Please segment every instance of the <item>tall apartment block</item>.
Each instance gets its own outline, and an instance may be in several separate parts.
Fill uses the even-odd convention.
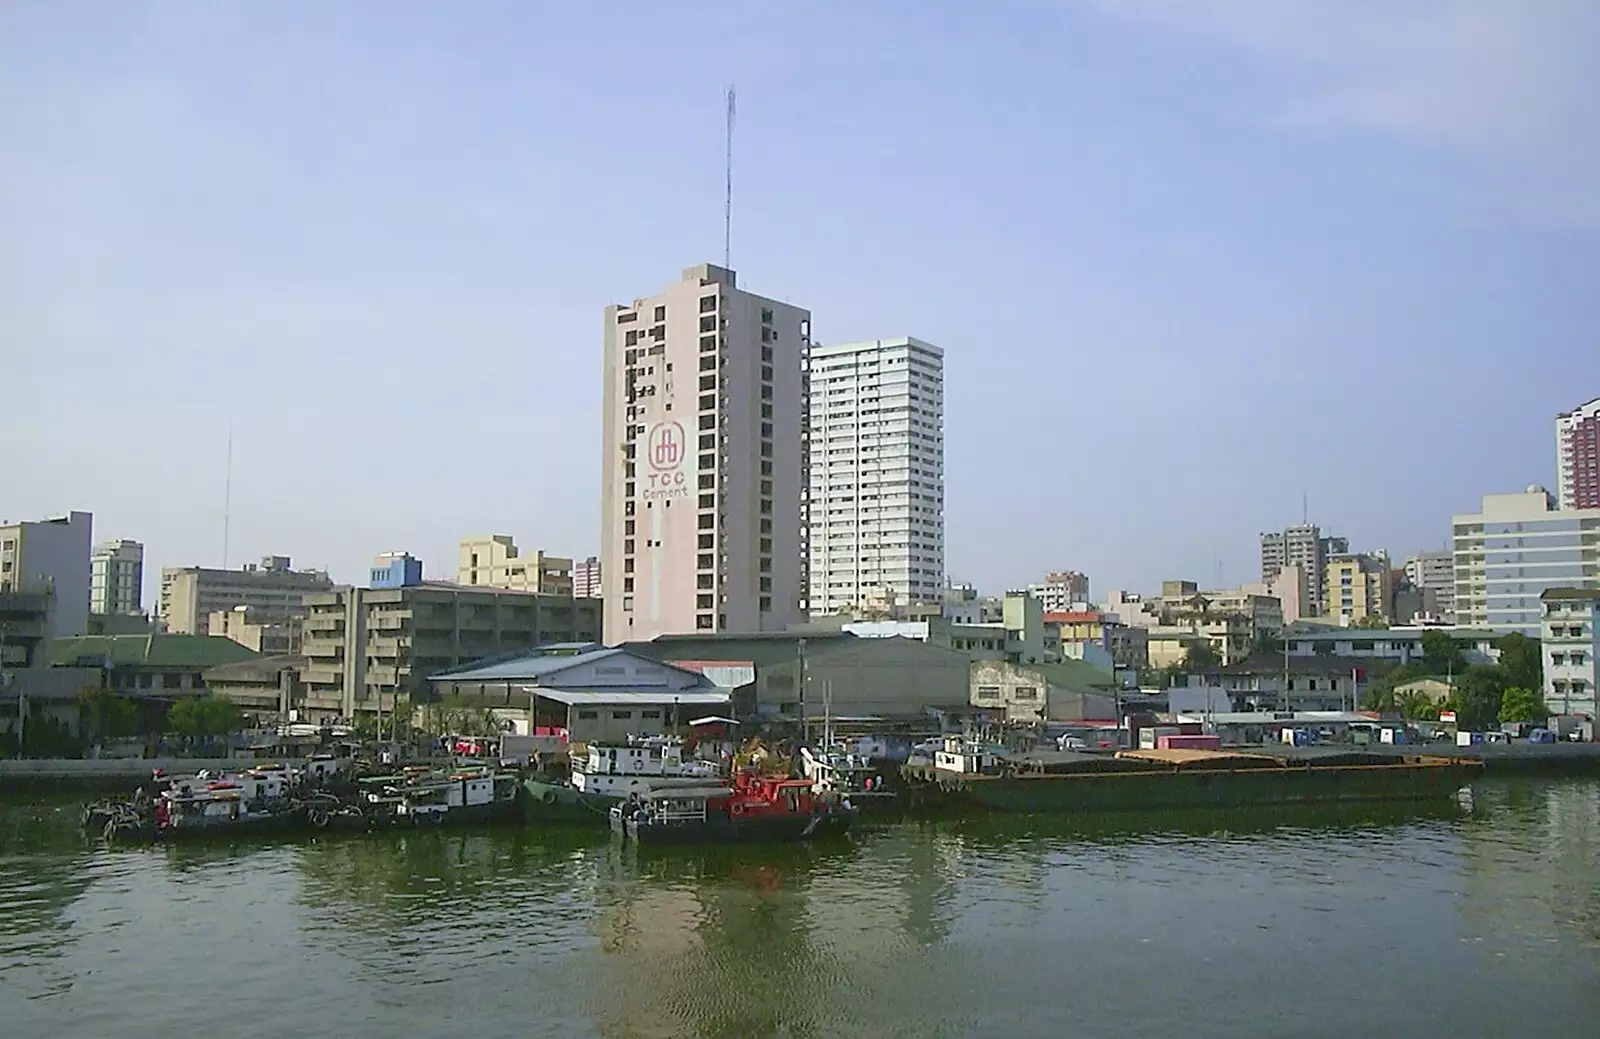
[[[870,602],[938,603],[942,598],[944,577],[943,353],[940,348],[911,337],[812,347],[807,365],[809,408],[807,515],[809,558],[808,608],[813,616],[829,615]]]
[[[602,594],[600,560],[592,555],[585,560],[575,561],[572,568],[572,593],[575,598],[600,598]]]
[[[805,388],[803,367],[810,344],[810,313],[737,288],[735,272],[705,263],[685,270],[683,278],[657,295],[604,309],[604,339],[601,575],[607,639],[625,641],[675,633],[781,631],[800,619],[806,561],[801,522],[805,463]]]
[[[1539,637],[1542,609],[1541,594],[1550,589],[1600,589],[1600,509],[1557,509],[1555,498],[1543,487],[1535,485],[1520,493],[1484,495],[1480,512],[1452,517],[1456,623],[1460,625]]]
[[[63,516],[38,521],[0,523],[0,592],[37,593],[43,596],[47,611],[42,638],[47,639],[86,634],[90,604],[92,513],[75,511]]]
[[[211,614],[221,611],[232,611],[241,606],[253,609],[256,617],[265,621],[280,622],[305,616],[304,598],[307,594],[332,589],[333,583],[324,570],[294,571],[287,556],[266,556],[257,564],[248,564],[238,571],[197,567],[162,569],[160,589],[160,613],[168,632],[208,635]]]
[[[557,595],[573,595],[572,559],[553,556],[538,550],[527,556],[521,553],[509,535],[495,534],[468,537],[461,540],[458,547],[457,583],[471,587],[486,587],[533,591]]]
[[[1326,601],[1326,616],[1347,623],[1372,618],[1388,619],[1391,612],[1393,596],[1392,572],[1388,556],[1381,554],[1346,553],[1328,555],[1323,584]]]
[[[1600,397],[1571,411],[1558,414],[1556,421],[1558,504],[1561,509],[1583,509],[1600,508]]]
[[[143,545],[137,541],[122,540],[103,543],[95,547],[91,556],[91,576],[90,613],[100,615],[136,615],[142,613]]]
[[[1309,599],[1305,606],[1309,616],[1325,615],[1328,609],[1324,593],[1325,568],[1329,556],[1347,554],[1349,550],[1347,538],[1322,535],[1315,524],[1301,524],[1286,528],[1283,532],[1263,532],[1260,537],[1261,570],[1263,583],[1271,583],[1285,565],[1301,566],[1307,577]]]
[[[1412,586],[1423,592],[1422,604],[1425,611],[1434,612],[1442,620],[1453,623],[1455,611],[1454,554],[1450,551],[1421,553],[1407,558],[1403,567],[1406,578]]]
[[[1073,605],[1089,602],[1089,577],[1079,571],[1048,572],[1043,582],[1028,586],[1027,593],[1040,600],[1044,612],[1063,612],[1071,610]]]

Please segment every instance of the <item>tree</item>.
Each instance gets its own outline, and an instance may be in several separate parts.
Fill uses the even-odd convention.
[[[1458,673],[1464,670],[1464,660],[1459,646],[1455,639],[1445,632],[1438,630],[1423,631],[1421,638],[1424,665],[1428,674],[1441,675]]]
[[[1498,717],[1501,723],[1543,722],[1548,716],[1548,712],[1539,695],[1534,691],[1525,687],[1512,686],[1505,689],[1502,695]]]
[[[1361,629],[1387,629],[1389,625],[1385,618],[1376,614],[1369,614],[1353,620],[1351,627]]]
[[[1427,694],[1419,690],[1409,690],[1395,695],[1396,708],[1403,718],[1411,720],[1422,720],[1437,721],[1440,707]]]
[[[242,726],[243,716],[236,704],[226,698],[210,695],[202,697],[180,700],[169,709],[167,719],[169,728],[186,736],[209,736],[235,732]]]
[[[106,688],[87,688],[79,696],[80,712],[84,730],[91,743],[131,735],[138,730],[138,708],[128,699]]]
[[[1514,687],[1524,690],[1543,690],[1542,652],[1540,642],[1523,634],[1514,632],[1501,637],[1496,644],[1499,654],[1499,665],[1503,672],[1508,687]]]
[[[1457,677],[1449,702],[1457,713],[1457,724],[1463,730],[1480,730],[1492,727],[1498,723],[1505,684],[1503,673],[1499,667],[1491,665],[1474,665]]]
[[[1281,637],[1276,633],[1268,631],[1258,633],[1253,640],[1250,651],[1252,656],[1259,656],[1272,655],[1281,656],[1284,651],[1284,643]]]
[[[1190,674],[1199,674],[1215,670],[1219,667],[1221,662],[1220,658],[1213,648],[1206,642],[1197,641],[1189,643],[1183,663],[1183,670]]]

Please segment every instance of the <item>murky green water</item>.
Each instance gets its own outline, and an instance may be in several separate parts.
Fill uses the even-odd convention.
[[[630,1036],[1522,1036],[1600,1036],[1600,782],[1485,783],[1470,810],[1138,816],[1053,824],[1019,819],[877,829],[836,847],[654,851],[615,846],[606,834],[527,830],[108,851],[77,839],[73,802],[0,803],[0,1035],[113,1037]]]

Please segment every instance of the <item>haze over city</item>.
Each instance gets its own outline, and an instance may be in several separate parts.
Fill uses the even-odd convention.
[[[720,5],[193,5],[33,3],[0,11],[0,372],[0,441],[13,445],[0,482],[0,519],[92,509],[96,537],[144,540],[150,588],[162,566],[222,564],[225,461],[232,426],[230,566],[273,552],[356,581],[377,551],[405,548],[448,577],[461,535],[504,530],[524,544],[582,557],[599,550],[601,308],[657,292],[688,265],[723,260],[723,89],[738,84],[732,262],[742,287],[808,308],[818,343],[913,335],[945,349],[946,560],[949,576],[998,590],[1060,566],[1087,570],[1100,590],[1184,577],[1221,586],[1255,578],[1259,534],[1308,517],[1365,551],[1446,548],[1451,514],[1476,511],[1481,494],[1554,482],[1551,418],[1597,394],[1600,131],[1587,102],[1599,93],[1600,8],[1589,4],[1040,2],[815,4],[781,10]]]

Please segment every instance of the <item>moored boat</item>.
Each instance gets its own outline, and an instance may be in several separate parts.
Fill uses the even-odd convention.
[[[863,812],[884,813],[894,811],[898,802],[897,792],[890,788],[881,768],[876,768],[868,758],[837,747],[818,749],[803,747],[800,754],[802,776],[812,782],[815,793],[838,800],[849,798],[854,806]]]
[[[684,757],[684,741],[671,737],[640,737],[624,743],[595,743],[587,745],[574,759],[567,779],[532,775],[523,780],[525,819],[552,822],[584,822],[605,824],[610,808],[652,790],[676,786],[702,786],[722,775],[718,763]]]
[[[129,802],[102,802],[85,810],[84,825],[92,832],[97,827],[106,840],[168,840],[194,837],[279,832],[304,823],[306,803],[296,795],[294,774],[284,766],[268,766],[236,772],[199,772],[192,776],[163,777],[165,784],[149,797],[142,792]]]
[[[653,789],[609,810],[610,825],[616,834],[642,844],[688,844],[803,841],[841,835],[849,831],[857,812],[847,799],[839,801],[817,795],[810,780],[761,775],[751,769],[736,773],[732,786],[702,785]]]
[[[309,824],[317,828],[366,829],[413,826],[471,825],[517,820],[518,777],[513,773],[485,767],[441,771],[410,772],[391,776],[371,777],[360,781],[360,793],[353,801],[311,808],[308,813]]]

